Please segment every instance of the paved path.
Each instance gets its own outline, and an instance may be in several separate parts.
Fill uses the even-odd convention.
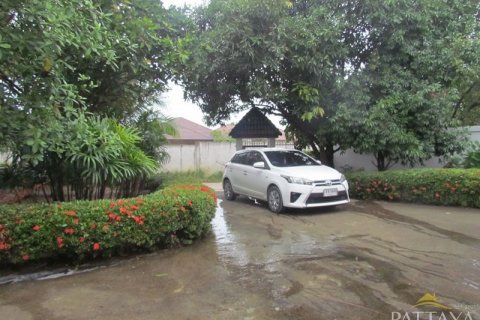
[[[422,310],[412,307],[425,293],[435,293],[438,300],[458,313],[470,311],[471,319],[480,319],[480,210],[371,202],[355,202],[348,206],[335,209],[300,211],[279,215],[269,212],[265,206],[240,197],[236,202],[223,202],[213,222],[213,231],[211,235],[189,247],[162,251],[153,254],[115,260],[94,270],[54,279],[32,280],[0,286],[0,319],[62,319],[273,319],[337,319],[360,320],[392,319],[392,312],[412,312]]]
[[[217,192],[223,192],[223,190],[222,183],[218,182],[219,183],[212,183],[208,182],[206,183],[202,183],[205,185],[211,188]]]

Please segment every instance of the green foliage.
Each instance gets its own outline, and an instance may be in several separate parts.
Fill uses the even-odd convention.
[[[0,148],[13,151],[17,169],[32,168],[38,173],[35,182],[50,182],[54,200],[64,200],[63,189],[66,181],[71,182],[77,199],[92,198],[93,193],[102,196],[105,185],[121,181],[125,196],[139,189],[144,177],[156,171],[157,165],[152,158],[162,163],[168,157],[161,147],[165,142],[163,134],[171,131],[169,121],[155,115],[146,107],[154,102],[172,77],[175,66],[186,55],[179,32],[173,26],[181,17],[179,13],[165,10],[160,1],[148,0],[131,1],[113,0],[90,1],[86,0],[36,0],[28,1],[7,0],[0,2],[0,118],[9,120],[0,122]],[[121,126],[104,117],[126,124]]]
[[[475,142],[471,142],[467,144],[463,153],[456,154],[452,156],[447,158],[447,163],[445,167],[448,168],[480,168],[480,142],[476,141]]]
[[[376,200],[397,201],[437,205],[458,206],[480,208],[480,170],[476,169],[412,169],[410,170],[403,170],[383,172],[369,172],[347,173],[347,177],[350,187],[350,194],[352,198],[367,200]]]
[[[212,2],[205,8],[200,8],[193,15],[198,28],[197,36],[191,43],[192,54],[182,80],[185,85],[189,98],[199,103],[210,124],[223,122],[228,119],[232,112],[241,110],[253,105],[260,106],[266,113],[279,114],[292,123],[296,121],[296,127],[311,127],[302,118],[317,118],[323,114],[323,106],[322,93],[331,89],[323,82],[332,75],[332,55],[338,56],[340,51],[334,51],[341,45],[332,39],[341,37],[341,32],[326,11],[316,6],[315,10],[307,10],[303,12],[286,1],[263,1],[243,0],[229,1],[217,0]],[[329,47],[324,46],[325,42],[330,42]]]
[[[152,251],[157,248],[178,244],[188,244],[210,231],[210,222],[215,213],[216,201],[215,192],[208,188],[197,185],[182,185],[168,188],[162,191],[144,197],[124,199],[113,202],[107,200],[89,201],[80,201],[57,204],[0,205],[0,265],[15,264],[31,261],[63,258],[73,262],[100,257],[105,257],[132,252]]]
[[[464,163],[465,168],[480,168],[480,143],[476,141],[476,143],[472,145],[472,147],[467,153],[465,158]]]
[[[218,130],[214,130],[211,132],[214,143],[215,142],[235,142],[235,139],[223,133],[222,131]]]
[[[373,48],[365,59],[366,67],[354,71],[347,81],[351,91],[350,97],[341,103],[335,119],[337,125],[346,124],[350,127],[345,134],[351,138],[351,144],[356,151],[363,153],[373,153],[377,160],[378,170],[385,170],[392,164],[399,162],[410,164],[420,163],[434,155],[443,155],[461,151],[464,141],[463,131],[447,129],[458,124],[451,120],[455,107],[465,99],[459,94],[460,88],[459,82],[475,82],[478,75],[467,73],[465,69],[478,70],[479,62],[478,38],[467,36],[476,33],[476,4],[472,1],[454,1],[448,5],[441,1],[421,2],[400,1],[380,6],[375,0],[362,2],[357,5],[362,8],[362,20],[352,14],[353,23],[367,23],[367,33],[371,35],[362,40],[361,45]],[[364,96],[363,99],[353,98],[353,94]],[[460,22],[458,16],[463,16]]]
[[[38,136],[43,142],[38,164],[33,167],[28,146],[15,144],[18,149],[12,149],[13,156],[11,164],[11,181],[16,175],[18,181],[25,177],[24,171],[30,172],[32,183],[50,183],[51,198],[57,201],[101,198],[105,196],[105,191],[107,186],[113,189],[117,187],[116,196],[127,196],[131,194],[138,194],[139,190],[132,191],[128,185],[131,180],[147,178],[158,170],[157,162],[146,154],[137,146],[141,139],[135,129],[124,127],[111,119],[87,116],[80,113],[75,117],[64,119],[55,130],[55,137],[50,139],[48,129],[38,131]],[[127,191],[123,190],[128,187]]]
[[[149,156],[157,160],[161,164],[166,162],[169,158],[169,156],[164,147],[167,143],[166,135],[175,136],[178,134],[176,129],[172,121],[172,119],[165,116],[159,112],[149,109],[145,110],[141,110],[138,116],[131,119],[127,120],[128,124],[137,130],[142,139],[138,144],[139,148]]]
[[[459,151],[462,146],[462,135],[448,128],[458,125],[452,118],[453,114],[476,103],[480,61],[480,46],[478,38],[477,1],[454,0],[447,3],[440,0],[421,2],[408,0],[390,1],[370,0],[349,2],[329,1],[299,1],[211,0],[208,6],[199,8],[193,15],[198,30],[190,45],[192,53],[183,80],[188,97],[199,104],[211,124],[225,122],[233,113],[255,105],[262,108],[265,113],[280,115],[284,119],[289,136],[294,137],[298,148],[310,147],[321,161],[333,166],[333,152],[353,148],[362,153],[375,153],[379,170],[384,170],[392,163],[399,162],[411,164],[420,163],[434,155],[443,155]]]

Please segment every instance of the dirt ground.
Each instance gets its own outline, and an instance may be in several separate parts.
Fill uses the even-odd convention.
[[[413,306],[426,293],[434,294],[438,302],[451,308],[463,320],[469,311],[471,319],[480,319],[480,210],[392,203],[354,201],[349,205],[332,209],[300,210],[279,215],[269,212],[265,206],[242,197],[234,202],[221,202],[212,226],[212,234],[189,247],[162,251],[153,254],[109,261],[102,264],[69,271],[64,275],[65,270],[47,271],[22,276],[3,273],[0,278],[0,319],[156,319],[342,319],[355,320],[396,319],[392,312],[403,313],[424,310]],[[426,314],[418,319],[430,319]]]

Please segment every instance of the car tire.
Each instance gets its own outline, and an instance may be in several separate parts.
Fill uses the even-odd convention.
[[[224,196],[226,200],[232,201],[236,199],[236,195],[233,190],[233,188],[230,181],[227,179],[225,179],[223,185],[224,192]]]
[[[267,196],[267,200],[270,211],[275,212],[273,213],[278,213],[282,212],[284,208],[283,206],[283,202],[281,193],[278,187],[276,186],[272,186],[268,189]]]

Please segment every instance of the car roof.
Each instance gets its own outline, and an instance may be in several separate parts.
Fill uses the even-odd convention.
[[[300,150],[292,149],[277,148],[273,148],[269,147],[271,148],[250,148],[237,151],[236,153],[241,153],[249,151],[257,151],[261,152],[270,151],[298,151]]]

